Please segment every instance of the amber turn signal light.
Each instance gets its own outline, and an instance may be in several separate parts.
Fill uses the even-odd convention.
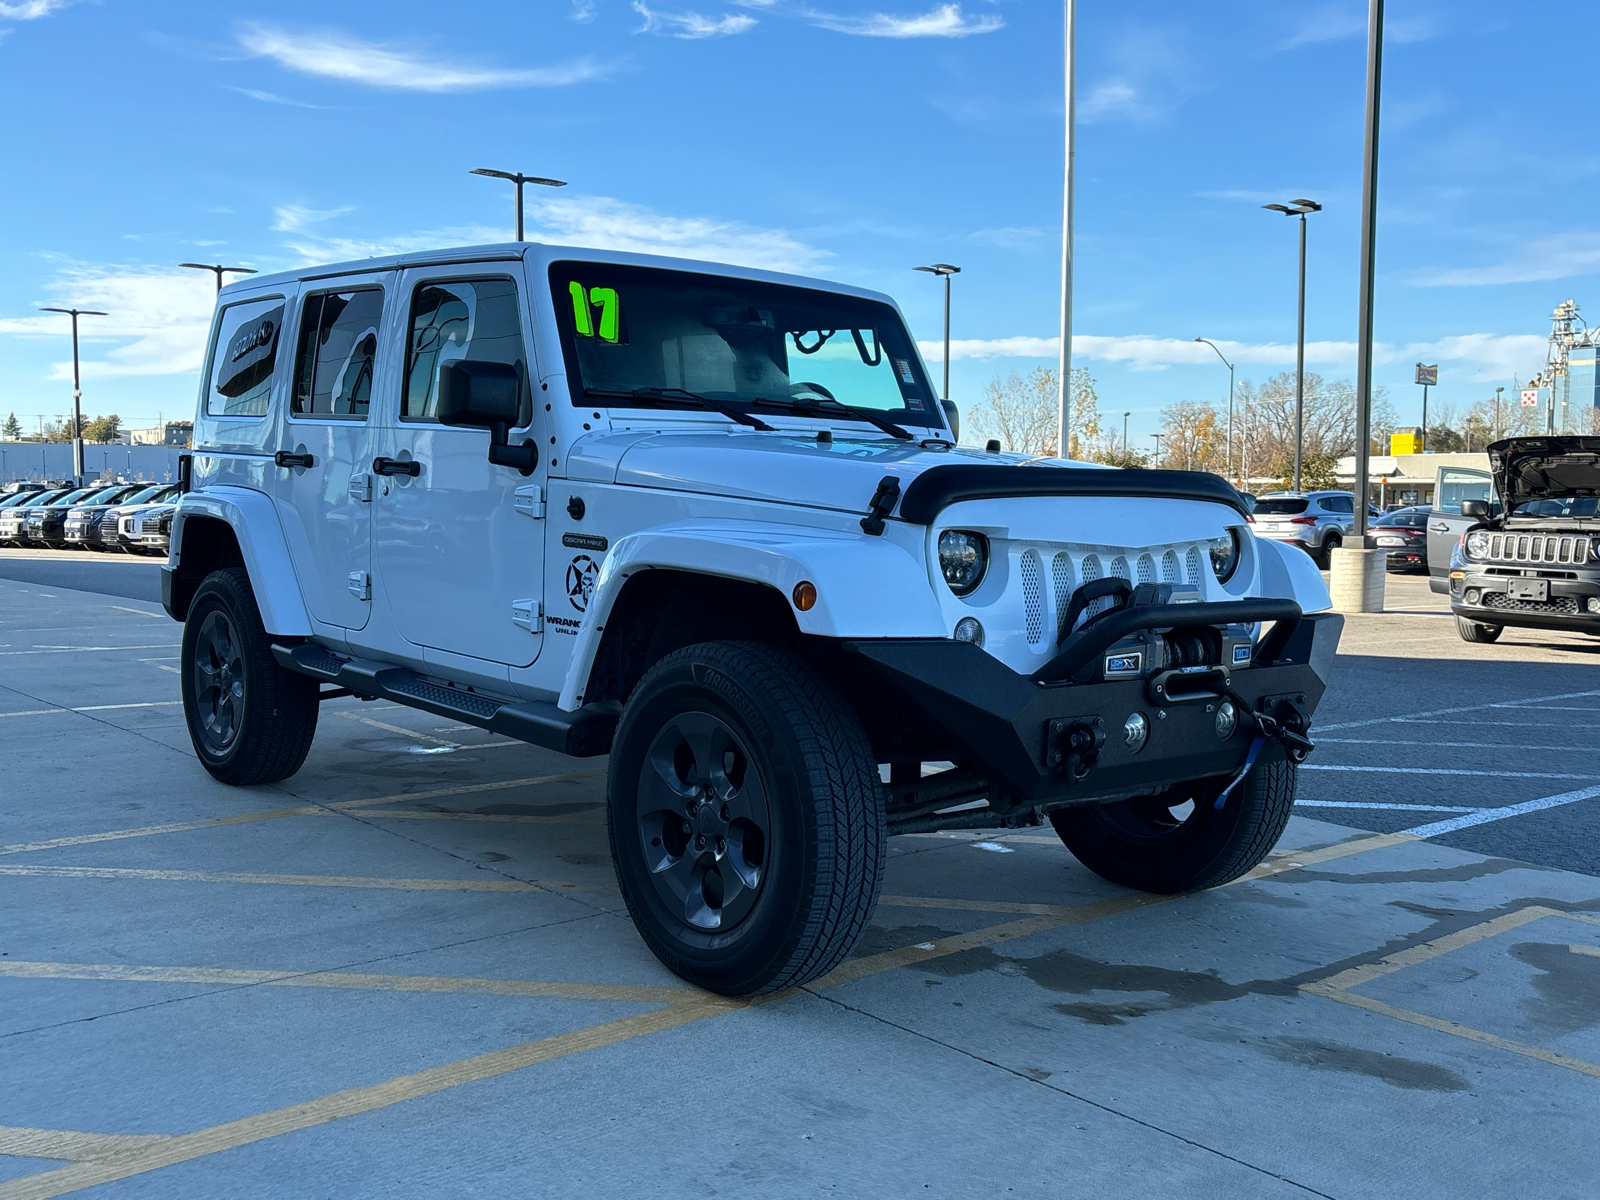
[[[793,590],[792,596],[795,607],[801,611],[808,611],[815,606],[817,598],[817,590],[814,584],[809,581],[800,581]]]

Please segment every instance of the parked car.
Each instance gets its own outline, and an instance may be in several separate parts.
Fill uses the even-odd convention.
[[[138,489],[138,485],[122,483],[99,488],[78,500],[70,503],[60,502],[31,510],[28,521],[27,532],[30,543],[53,548],[67,547],[66,526],[71,513],[81,505],[93,505],[111,502],[127,497]]]
[[[161,585],[166,612],[183,623],[180,676],[185,719],[199,763],[227,785],[258,785],[291,777],[307,759],[323,694],[376,696],[577,756],[609,755],[609,837],[621,892],[644,941],[668,968],[705,989],[742,995],[801,985],[843,962],[872,920],[891,833],[1051,825],[1076,856],[1108,880],[1154,892],[1188,892],[1237,878],[1261,861],[1283,830],[1342,626],[1320,575],[1300,552],[1250,535],[1243,501],[1219,475],[1121,469],[965,449],[893,300],[861,288],[715,264],[520,243],[404,255],[252,278],[223,288],[202,373],[189,486],[175,512],[141,517],[141,536],[171,537]]]
[[[1318,491],[1306,493],[1272,493],[1259,497],[1253,515],[1253,532],[1259,537],[1292,544],[1306,551],[1323,569],[1329,565],[1328,551],[1341,545],[1343,538],[1351,532],[1354,524],[1354,493],[1338,491]]]
[[[0,544],[27,545],[27,523],[30,516],[35,510],[61,500],[71,502],[90,494],[93,489],[62,489],[33,495],[20,504],[0,510]]]
[[[1457,543],[1448,577],[1451,606],[1460,636],[1468,642],[1495,642],[1506,626],[1563,630],[1600,636],[1600,436],[1537,436],[1504,439],[1488,446],[1494,490],[1504,509],[1480,498],[1461,501],[1461,514],[1475,524]]]
[[[141,553],[167,555],[169,550],[175,503],[165,503],[142,507],[131,520],[137,539],[137,547]]]
[[[1392,573],[1428,573],[1427,549],[1429,516],[1431,509],[1427,506],[1414,506],[1391,510],[1369,525],[1369,534],[1373,537],[1375,547],[1387,550],[1386,569]]]
[[[1430,591],[1448,595],[1451,590],[1449,580],[1453,556],[1462,535],[1478,524],[1477,520],[1463,513],[1462,506],[1467,500],[1487,503],[1492,515],[1499,516],[1501,509],[1490,472],[1466,467],[1442,466],[1436,469],[1435,491],[1428,526],[1428,559]]]
[[[145,510],[158,504],[175,503],[181,493],[177,484],[156,485],[154,494],[141,501],[139,497],[148,493],[139,493],[125,502],[107,510],[100,520],[100,547],[108,551],[125,551],[136,554],[146,554],[137,526],[139,518]]]
[[[111,500],[100,498],[74,505],[68,512],[64,528],[64,540],[69,545],[99,550],[108,548],[109,544],[103,538],[103,531],[108,520],[112,521],[111,528],[115,530],[115,522],[111,515],[128,507],[161,499],[176,499],[177,486],[161,484],[129,484],[130,491]]]

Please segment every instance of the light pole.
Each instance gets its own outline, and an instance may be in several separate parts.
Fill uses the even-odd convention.
[[[1367,548],[1367,489],[1369,480],[1374,320],[1375,262],[1382,40],[1384,0],[1369,0],[1362,210],[1358,322],[1356,482],[1357,501],[1352,540],[1354,548]],[[1384,568],[1378,564],[1379,579]]]
[[[242,274],[250,274],[257,273],[257,269],[224,266],[220,264],[179,263],[180,268],[185,268],[210,271],[214,273],[216,278],[216,289],[219,294],[224,282],[223,277],[225,273]]]
[[[78,316],[83,315],[110,315],[96,310],[79,310],[71,308],[43,307],[42,311],[67,314],[71,316],[73,356],[73,453],[74,475],[77,486],[82,486],[84,471],[81,407],[81,394],[78,325]]]
[[[1058,454],[1063,459],[1069,457],[1071,421],[1071,370],[1074,167],[1075,95],[1075,0],[1063,0],[1064,64],[1064,165],[1059,347],[1058,412],[1059,441]]]
[[[1124,427],[1123,450],[1124,459],[1128,452],[1128,423],[1131,413],[1124,411]]]
[[[1228,368],[1230,377],[1229,388],[1227,442],[1227,473],[1231,478],[1233,474],[1234,415],[1234,364],[1228,361],[1213,341],[1200,337],[1195,337],[1194,342],[1208,344]]]
[[[471,174],[508,180],[514,183],[515,191],[515,240],[520,243],[524,241],[524,220],[523,187],[528,183],[552,187],[566,187],[565,181],[485,168],[471,169]]]
[[[1506,389],[1502,386],[1495,389],[1495,417],[1494,426],[1495,440],[1499,440],[1501,433],[1501,401],[1502,393]]]
[[[943,279],[944,287],[944,322],[943,399],[948,401],[950,397],[949,381],[950,377],[951,315],[951,276],[960,272],[960,268],[949,264],[937,263],[927,266],[916,266],[914,270],[933,274]]]
[[[1294,491],[1302,491],[1303,413],[1303,371],[1305,331],[1306,221],[1307,214],[1322,210],[1321,204],[1301,197],[1287,204],[1266,204],[1264,208],[1300,218],[1299,243],[1298,328],[1297,337],[1296,400],[1296,428],[1294,458]]]
[[[1161,442],[1165,435],[1162,433],[1158,432],[1151,435],[1156,443],[1156,462],[1158,466],[1161,459]]]

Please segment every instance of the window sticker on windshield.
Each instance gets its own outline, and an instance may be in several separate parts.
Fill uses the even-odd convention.
[[[574,281],[568,284],[574,307],[574,326],[576,334],[586,337],[598,336],[602,341],[617,344],[620,340],[620,301],[615,288],[597,287],[587,290],[578,282]],[[601,310],[597,327],[592,312],[597,306]]]
[[[908,384],[913,384],[915,380],[909,361],[904,359],[897,359],[893,360],[901,382]]]

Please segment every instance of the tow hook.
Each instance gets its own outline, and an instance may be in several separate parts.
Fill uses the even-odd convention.
[[[1105,743],[1105,735],[1099,718],[1053,720],[1049,723],[1047,754],[1050,765],[1064,775],[1070,783],[1082,782],[1097,764],[1099,752]]]

